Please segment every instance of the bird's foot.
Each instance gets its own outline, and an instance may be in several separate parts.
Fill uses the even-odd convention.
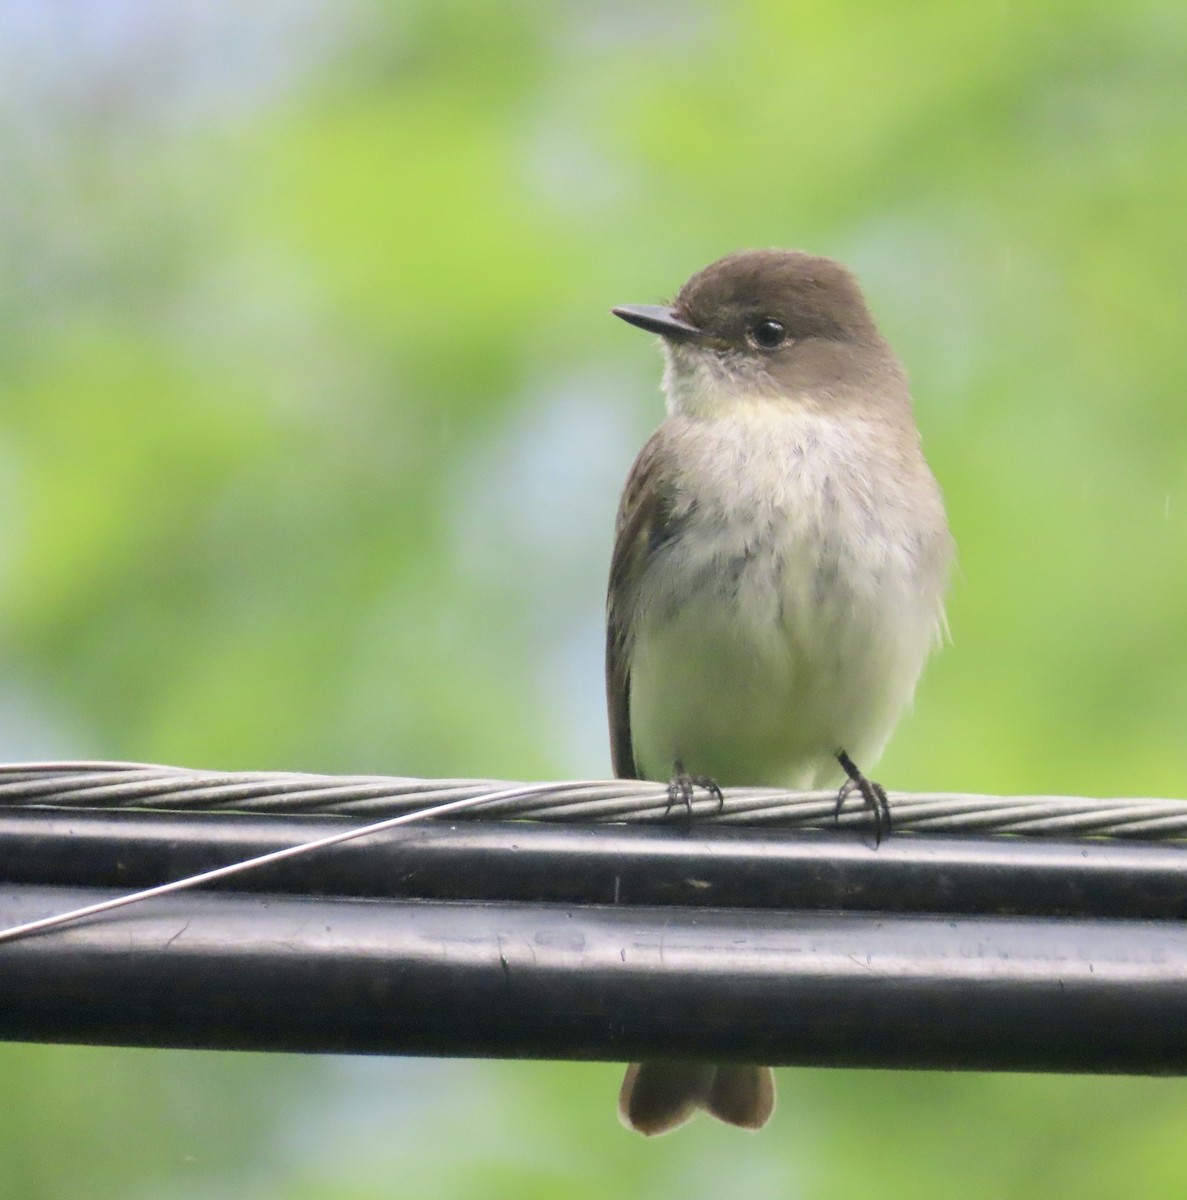
[[[711,777],[702,775],[690,775],[685,771],[681,762],[677,760],[674,765],[673,773],[668,785],[668,802],[664,812],[666,818],[677,804],[685,809],[687,816],[691,821],[693,813],[692,804],[696,787],[706,791],[716,800],[719,814],[724,806],[723,794],[716,780]]]
[[[848,798],[855,791],[860,794],[865,806],[873,813],[875,829],[875,848],[880,844],[884,833],[888,836],[892,828],[891,813],[887,793],[879,783],[867,779],[844,750],[839,750],[836,759],[849,777],[839,790],[834,811],[834,822],[838,819]]]

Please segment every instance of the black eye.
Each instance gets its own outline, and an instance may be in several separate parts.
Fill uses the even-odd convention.
[[[785,327],[781,322],[772,318],[764,318],[753,325],[749,331],[749,338],[755,346],[764,349],[774,349],[784,342],[786,335]]]

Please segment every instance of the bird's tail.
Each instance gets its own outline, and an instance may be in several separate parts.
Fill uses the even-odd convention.
[[[753,1130],[759,1129],[769,1120],[775,1105],[774,1079],[770,1068],[753,1066],[718,1066],[678,1062],[630,1064],[627,1069],[619,1097],[619,1118],[625,1126],[648,1136],[666,1133],[680,1126],[702,1109],[726,1123]]]

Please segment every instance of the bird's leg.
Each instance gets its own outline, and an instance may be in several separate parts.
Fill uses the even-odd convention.
[[[695,788],[699,787],[705,790],[717,801],[718,813],[722,811],[724,804],[723,794],[717,782],[712,777],[701,775],[693,776],[685,772],[682,762],[678,759],[674,764],[673,773],[668,785],[668,801],[664,814],[665,818],[669,815],[673,807],[679,804],[685,808],[688,818],[692,818],[692,804]]]
[[[865,804],[873,813],[875,826],[875,846],[879,845],[883,836],[883,829],[888,836],[892,827],[891,814],[887,794],[882,785],[866,778],[846,752],[842,749],[837,752],[836,759],[849,777],[839,790],[834,811],[834,822],[838,819],[848,797],[855,791],[859,792]]]

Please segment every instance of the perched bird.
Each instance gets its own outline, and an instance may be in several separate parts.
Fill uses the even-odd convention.
[[[925,661],[945,629],[943,602],[953,550],[940,490],[924,459],[903,367],[878,330],[853,276],[837,262],[798,251],[758,250],[729,254],[691,277],[670,306],[623,306],[614,315],[660,337],[666,363],[663,380],[668,415],[634,462],[620,501],[607,602],[606,674],[613,764],[616,777],[672,780],[672,797],[688,800],[691,784],[815,788],[850,778],[838,801],[854,786],[873,810],[878,833],[889,816],[883,791],[859,771],[876,761],[913,692]],[[666,1133],[703,1109],[732,1124],[757,1129],[771,1117],[775,1095],[770,1068],[670,1062],[629,1066],[618,1103],[623,1124],[646,1134]]]

